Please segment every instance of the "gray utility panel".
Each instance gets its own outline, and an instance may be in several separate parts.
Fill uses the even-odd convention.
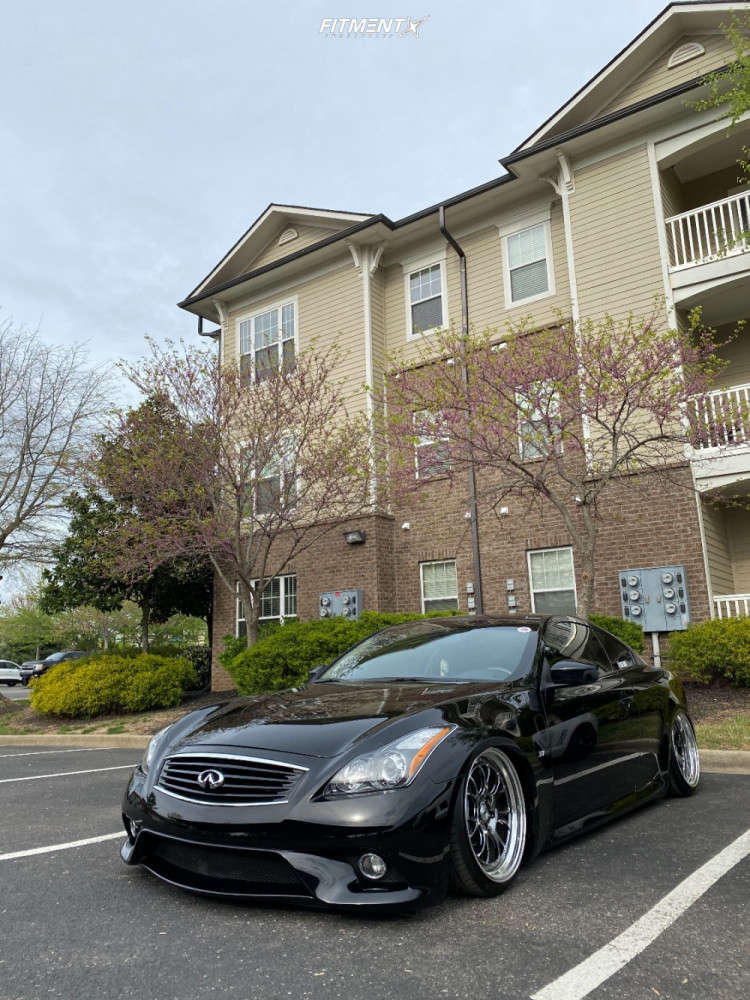
[[[685,566],[663,566],[658,567],[621,570],[619,574],[620,592],[623,617],[640,625],[645,632],[665,632],[685,629],[690,620],[690,615]]]
[[[333,591],[320,593],[319,598],[319,618],[338,617],[358,618],[363,608],[363,590],[337,590]]]

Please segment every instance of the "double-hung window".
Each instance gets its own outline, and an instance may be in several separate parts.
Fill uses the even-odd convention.
[[[416,478],[422,480],[435,478],[445,475],[450,467],[450,457],[448,431],[441,413],[434,414],[427,411],[419,411],[414,414],[415,433],[416,437],[415,454]]]
[[[559,396],[551,385],[545,382],[537,382],[516,391],[517,427],[520,457],[524,462],[548,456],[553,449],[561,451],[560,435],[561,431],[560,417]]]
[[[294,444],[291,438],[286,445],[283,454],[269,462],[257,477],[256,488],[255,513],[259,515],[267,515],[280,508],[286,510],[295,504],[297,496],[297,482],[295,466]]]
[[[260,622],[278,622],[282,625],[286,619],[297,619],[297,578],[295,574],[286,574],[267,581],[259,596],[260,602]],[[246,634],[246,616],[243,600],[239,597],[239,587],[236,602],[236,635],[243,638]],[[257,592],[258,586],[258,581],[253,581],[253,590]]]
[[[240,359],[240,369],[243,380],[260,382],[274,372],[281,370],[292,370],[295,364],[297,336],[297,300],[291,300],[240,320],[239,325]]]
[[[550,232],[549,223],[545,221],[507,235],[505,239],[505,270],[506,304],[509,307],[518,303],[530,301],[550,294],[554,291],[551,267]]]
[[[528,563],[532,608],[534,613],[565,614],[574,614],[576,609],[576,591],[572,547],[567,547],[528,551]]]
[[[444,325],[444,277],[443,264],[438,262],[408,273],[407,277],[409,320],[407,333],[408,339],[431,333]]]
[[[436,610],[458,610],[458,595],[456,565],[455,559],[420,563],[420,570],[422,606],[423,613]]]

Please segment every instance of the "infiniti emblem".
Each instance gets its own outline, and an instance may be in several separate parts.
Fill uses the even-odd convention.
[[[202,771],[197,777],[197,782],[203,790],[213,791],[219,788],[224,784],[225,778],[223,773],[217,770],[212,769]]]

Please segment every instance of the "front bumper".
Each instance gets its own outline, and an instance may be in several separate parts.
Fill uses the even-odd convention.
[[[312,801],[306,798],[284,807],[257,807],[225,809],[166,798],[136,770],[123,800],[123,818],[128,837],[120,852],[124,863],[141,866],[167,883],[195,893],[239,899],[276,900],[300,905],[354,909],[416,909],[442,899],[448,887],[450,822],[453,783],[422,782],[422,787],[328,802]],[[369,851],[378,854],[388,865],[384,878],[374,880],[364,877],[357,861]]]

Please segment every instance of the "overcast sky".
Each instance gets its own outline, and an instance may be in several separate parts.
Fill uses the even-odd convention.
[[[144,336],[194,337],[196,319],[175,307],[270,201],[402,216],[498,175],[498,158],[511,150],[650,21],[664,4],[642,0],[583,0],[479,3],[427,0],[419,7],[375,0],[280,3],[219,0],[200,4],[170,0],[131,0],[125,4],[88,0],[4,4],[0,48],[1,113],[0,316],[40,328],[45,338],[60,342],[87,341],[98,361],[142,355]],[[321,19],[344,16],[425,18],[418,37],[333,38],[320,33]]]

